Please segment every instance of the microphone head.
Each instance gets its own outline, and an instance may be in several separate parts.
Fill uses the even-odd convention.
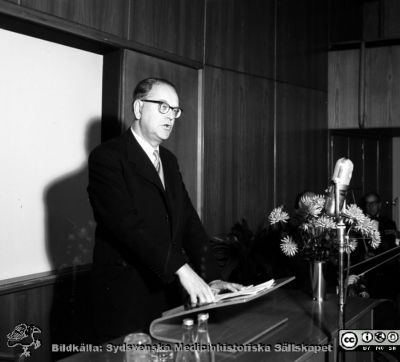
[[[326,192],[325,199],[325,210],[328,215],[333,216],[339,216],[344,204],[346,197],[348,187],[352,176],[353,168],[354,167],[352,161],[344,157],[339,159],[336,163],[332,178],[329,186]],[[338,202],[337,204],[336,197],[336,192],[338,196]]]
[[[332,181],[336,184],[338,184],[348,186],[350,183],[354,166],[351,160],[344,157],[339,159],[336,163],[333,174],[332,179]]]

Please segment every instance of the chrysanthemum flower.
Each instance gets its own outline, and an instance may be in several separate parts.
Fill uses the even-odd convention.
[[[367,216],[363,215],[363,217],[358,217],[357,223],[354,225],[354,229],[358,231],[363,235],[366,237],[370,238],[370,244],[372,248],[376,248],[380,245],[381,241],[381,237],[379,232],[377,229],[377,223],[373,220],[372,220]]]
[[[343,212],[343,215],[347,218],[346,222],[347,221],[350,223],[354,223],[355,221],[358,225],[359,224],[363,223],[367,217],[365,216],[363,212],[358,206],[354,204],[351,204],[347,206]]]
[[[276,208],[272,210],[272,211],[268,217],[268,219],[271,225],[281,222],[286,223],[288,219],[289,221],[289,216],[287,212],[285,211],[283,211],[283,206],[280,206]]]
[[[334,229],[337,227],[336,223],[332,217],[327,216],[323,215],[325,216],[322,216],[317,219],[316,218],[315,225],[316,227],[320,227],[324,229]]]
[[[370,243],[371,247],[375,249],[376,248],[380,245],[381,241],[381,236],[378,230],[374,230],[370,235],[371,239]]]
[[[308,214],[312,215],[313,217],[317,217],[322,212],[325,202],[324,198],[320,195],[317,195],[309,196],[306,195],[301,198],[301,202],[304,206],[304,207]]]
[[[281,240],[281,244],[280,247],[283,253],[287,256],[293,256],[297,253],[298,249],[298,247],[296,243],[293,240],[291,236],[286,236]]]
[[[364,217],[364,219],[359,221],[355,226],[354,224],[354,229],[361,232],[363,235],[368,236],[372,234],[376,229],[376,223],[368,217]]]
[[[356,240],[352,239],[350,239],[348,243],[345,247],[345,249],[346,253],[350,254],[352,252],[357,248],[358,244]]]

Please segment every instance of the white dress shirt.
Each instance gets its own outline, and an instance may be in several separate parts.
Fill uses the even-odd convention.
[[[131,127],[131,129],[132,133],[139,144],[145,152],[154,166],[155,166],[155,161],[154,151],[157,151],[160,155],[159,150],[159,146],[155,147],[154,147],[142,137],[134,131],[133,127]],[[160,161],[160,167],[159,176],[163,185],[164,189],[165,189],[164,177],[163,168],[162,164],[161,157],[159,157]]]

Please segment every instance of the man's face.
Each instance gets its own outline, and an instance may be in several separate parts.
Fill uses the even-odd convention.
[[[379,212],[381,204],[376,197],[372,195],[373,196],[368,196],[365,200],[366,213],[370,216],[373,217],[375,217]]]
[[[172,131],[175,119],[173,115],[173,111],[171,109],[165,114],[160,113],[159,108],[159,104],[137,100],[135,103],[135,115],[138,120],[141,134],[151,145],[155,147],[163,141],[168,139]],[[155,84],[147,96],[142,99],[150,100],[161,101],[166,103],[172,107],[179,107],[179,100],[178,96],[173,88],[166,84]]]

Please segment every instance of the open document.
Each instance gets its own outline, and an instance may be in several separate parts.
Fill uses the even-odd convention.
[[[253,296],[266,290],[274,286],[275,281],[276,280],[272,279],[268,281],[257,285],[252,285],[244,287],[241,290],[233,292],[228,292],[216,295],[215,297],[215,301],[218,302],[223,301],[234,298],[248,296]]]

